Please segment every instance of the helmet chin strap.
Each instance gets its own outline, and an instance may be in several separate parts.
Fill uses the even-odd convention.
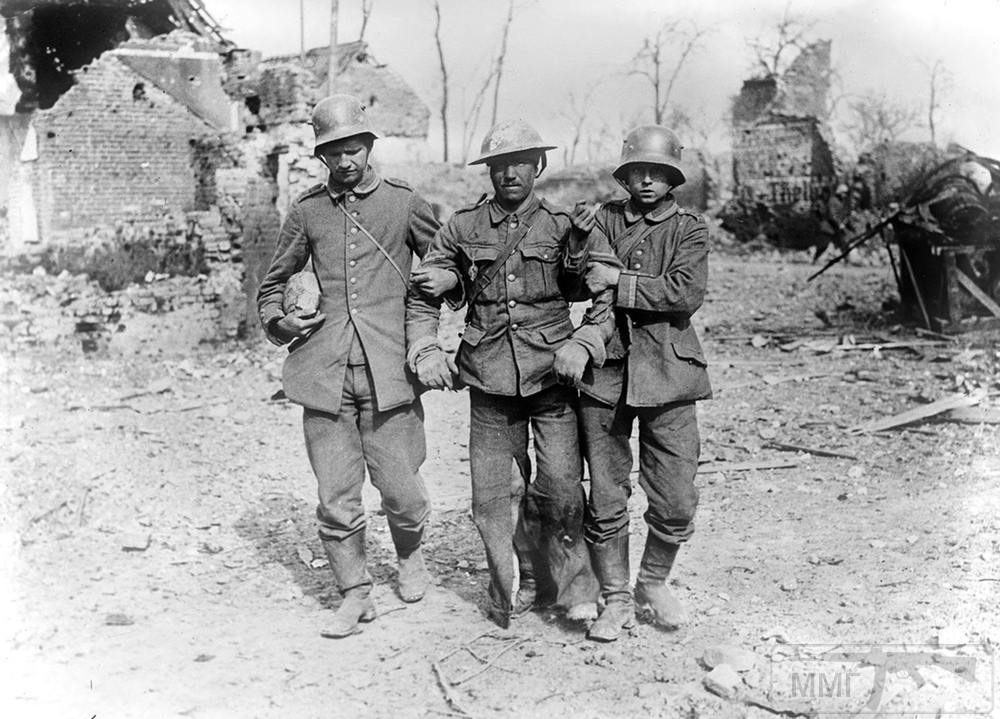
[[[547,156],[545,152],[542,151],[539,164],[535,176],[536,179],[539,178],[544,171],[547,167]]]

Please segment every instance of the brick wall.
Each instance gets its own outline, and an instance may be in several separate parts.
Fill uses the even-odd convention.
[[[38,139],[38,159],[32,163],[32,189],[41,222],[40,233],[44,241],[60,231],[106,223],[111,218],[147,219],[169,211],[194,210],[196,181],[191,140],[211,130],[165,92],[124,66],[112,55],[106,54],[77,74],[77,82],[52,109],[36,113],[34,120]]]

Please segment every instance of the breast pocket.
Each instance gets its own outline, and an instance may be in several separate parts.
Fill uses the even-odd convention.
[[[526,294],[533,299],[550,298],[559,294],[558,278],[561,270],[561,247],[556,243],[538,243],[522,246],[521,251]]]
[[[499,256],[499,249],[493,246],[471,245],[462,247],[462,255],[461,268],[466,284],[467,294],[471,295],[475,291],[476,283],[485,276],[489,268]],[[485,287],[480,297],[492,297],[499,291],[491,285],[496,284],[490,282],[490,286]]]

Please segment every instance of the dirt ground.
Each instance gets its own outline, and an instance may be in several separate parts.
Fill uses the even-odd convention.
[[[283,351],[272,346],[199,348],[188,345],[174,323],[135,342],[86,356],[72,340],[4,352],[0,435],[3,651],[0,703],[9,717],[685,717],[802,716],[844,709],[867,716],[967,711],[996,717],[994,650],[1000,638],[1000,424],[930,420],[884,431],[852,433],[851,428],[969,390],[986,391],[985,406],[998,404],[998,334],[971,333],[951,342],[917,335],[882,306],[896,294],[889,269],[841,265],[807,285],[812,266],[771,257],[713,255],[709,298],[695,319],[708,354],[716,398],[700,405],[703,452],[697,532],[678,558],[673,589],[694,614],[689,626],[666,632],[643,620],[618,643],[598,644],[585,640],[585,627],[541,610],[499,631],[480,611],[488,577],[482,547],[469,517],[466,393],[425,395],[429,456],[423,471],[436,505],[426,544],[435,586],[423,602],[405,606],[394,594],[395,566],[389,535],[371,492],[369,546],[380,618],[351,639],[325,640],[319,633],[338,601],[314,530],[314,483],[303,450],[299,408],[275,398]],[[804,692],[807,665],[819,655],[801,645],[852,647],[926,658],[921,665],[852,659],[853,692]],[[633,577],[644,537],[642,492],[633,499]],[[888,671],[881,697],[865,704],[880,667]],[[973,662],[973,671],[953,671],[942,656]],[[719,652],[731,669],[707,672]],[[800,684],[789,693],[786,679],[797,670]],[[841,455],[779,449],[775,443]]]

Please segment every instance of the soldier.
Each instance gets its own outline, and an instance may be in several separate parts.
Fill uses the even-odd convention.
[[[707,226],[699,216],[678,207],[670,191],[686,181],[680,166],[681,145],[673,132],[662,126],[642,126],[631,131],[625,139],[620,162],[613,175],[631,197],[606,203],[597,212],[597,226],[603,229],[621,266],[590,263],[586,281],[592,293],[613,288],[617,332],[608,345],[606,362],[585,375],[579,386],[581,427],[591,481],[586,537],[601,588],[605,608],[587,634],[593,640],[612,641],[634,620],[633,600],[629,590],[629,502],[632,459],[630,439],[635,419],[639,425],[639,482],[648,497],[648,533],[635,589],[635,602],[652,610],[656,622],[673,627],[685,621],[685,612],[666,584],[680,545],[691,537],[698,496],[694,483],[699,453],[699,436],[694,401],[712,396],[704,356],[690,318],[704,300],[708,269]],[[592,258],[602,248],[592,242]]]
[[[485,546],[490,572],[488,616],[501,626],[536,606],[551,602],[568,609],[569,618],[594,617],[597,588],[581,533],[585,499],[581,482],[582,468],[575,411],[577,393],[570,384],[582,375],[587,364],[603,363],[604,339],[593,318],[575,331],[567,302],[582,291],[587,234],[595,222],[581,207],[572,216],[534,195],[534,182],[545,166],[548,146],[531,126],[520,120],[498,123],[484,138],[480,156],[470,165],[486,164],[495,194],[455,213],[438,234],[413,282],[423,295],[411,294],[407,311],[408,362],[425,386],[441,388],[452,384],[449,362],[436,341],[441,299],[428,299],[442,294],[454,310],[467,306],[466,323],[457,355],[457,380],[470,390],[470,459],[473,517]],[[529,426],[533,435],[536,476],[532,482],[528,448]],[[514,552],[518,561],[520,581],[516,600],[512,603]],[[605,302],[608,332],[613,325]]]
[[[359,100],[351,95],[334,95],[319,102],[313,111],[314,153],[329,170],[328,183],[314,186],[292,202],[280,231],[276,251],[258,292],[259,317],[274,344],[292,343],[283,367],[283,388],[289,399],[304,406],[304,430],[307,453],[318,484],[318,531],[343,600],[324,636],[341,637],[358,632],[358,623],[375,619],[371,579],[366,568],[365,517],[361,494],[366,469],[379,492],[399,562],[398,591],[404,602],[420,601],[430,581],[419,547],[431,505],[419,469],[425,457],[423,410],[418,396],[419,386],[406,370],[404,339],[405,299],[413,254],[423,256],[439,226],[428,203],[404,182],[382,177],[368,162],[376,135]],[[283,310],[288,279],[311,262],[320,290],[318,313]]]

